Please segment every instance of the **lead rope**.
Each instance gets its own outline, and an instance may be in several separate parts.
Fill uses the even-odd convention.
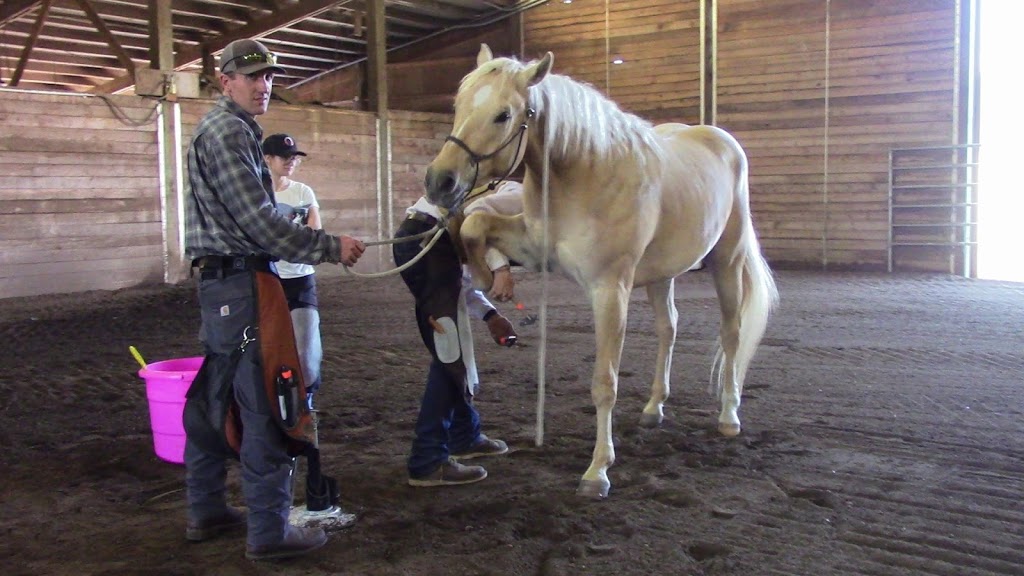
[[[351,270],[349,266],[343,264],[342,269],[345,274],[350,276],[362,278],[381,278],[400,273],[413,265],[417,262],[434,246],[446,229],[445,223],[439,221],[434,228],[415,235],[401,238],[364,242],[365,246],[373,246],[393,244],[421,239],[433,234],[431,239],[414,258],[404,264],[393,269],[374,273],[359,273]]]

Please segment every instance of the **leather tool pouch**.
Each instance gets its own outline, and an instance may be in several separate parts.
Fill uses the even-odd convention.
[[[290,456],[297,456],[303,453],[307,444],[318,447],[317,422],[314,414],[310,411],[306,402],[306,387],[300,366],[290,314],[284,292],[278,277],[268,272],[256,271],[253,275],[257,295],[259,328],[257,342],[260,348],[261,369],[271,413],[288,438],[288,451]],[[291,373],[291,393],[285,402],[279,391],[279,376],[287,371]]]

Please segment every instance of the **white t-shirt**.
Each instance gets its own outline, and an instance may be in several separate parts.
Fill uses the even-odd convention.
[[[313,207],[320,209],[314,191],[308,185],[292,180],[289,185],[283,190],[275,192],[276,199],[279,204],[286,204],[295,209],[308,209]],[[295,278],[309,275],[315,273],[314,265],[282,261],[275,262],[280,278]]]

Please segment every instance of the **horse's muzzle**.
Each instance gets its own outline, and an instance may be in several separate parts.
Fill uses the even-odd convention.
[[[434,204],[449,209],[453,209],[458,203],[463,192],[458,179],[455,173],[449,170],[435,170],[432,168],[428,168],[426,174],[424,183],[427,199]]]

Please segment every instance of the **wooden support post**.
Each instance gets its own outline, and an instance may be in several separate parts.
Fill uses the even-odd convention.
[[[184,261],[184,237],[183,204],[184,176],[180,122],[180,108],[172,88],[159,105],[158,130],[162,232],[164,244],[164,280],[168,283],[175,283],[185,280],[187,267]],[[150,67],[170,76],[174,72],[173,34],[171,5],[172,0],[149,0]]]
[[[149,49],[150,67],[167,72],[173,71],[175,67],[174,57],[171,0],[149,0],[149,26],[150,44]]]
[[[377,156],[378,184],[377,188],[378,238],[393,237],[395,226],[393,215],[394,211],[391,181],[391,135],[389,114],[387,80],[387,39],[384,0],[370,0],[367,4],[367,108],[377,113]]]

